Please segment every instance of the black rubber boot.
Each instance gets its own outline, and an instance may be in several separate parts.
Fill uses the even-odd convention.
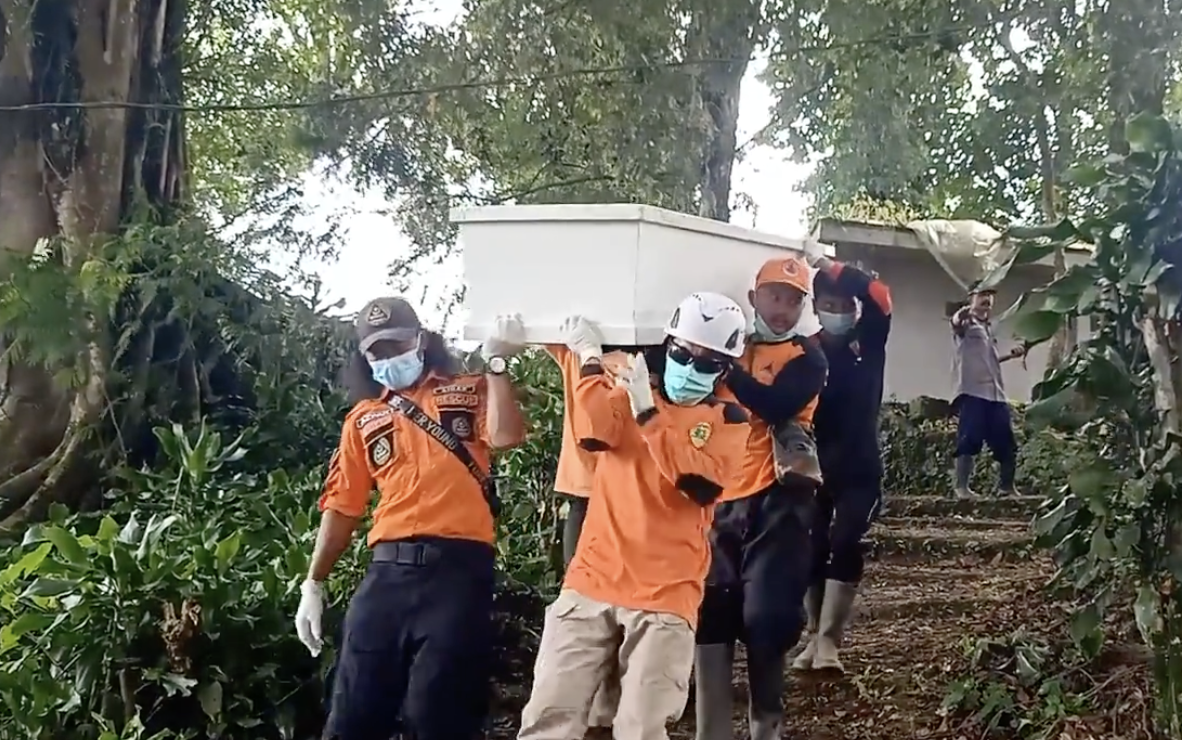
[[[999,463],[999,493],[1003,495],[1016,495],[1017,491],[1015,486],[1016,470],[1016,461],[1011,460]]]
[[[771,651],[748,645],[747,658],[748,665],[749,707],[748,713],[751,740],[779,740],[783,718],[783,703],[785,654],[780,651]]]

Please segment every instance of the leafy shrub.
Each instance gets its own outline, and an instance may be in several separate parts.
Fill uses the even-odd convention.
[[[293,596],[305,574],[314,535],[313,510],[321,475],[315,468],[295,479],[280,472],[260,477],[232,469],[246,451],[235,444],[223,446],[218,435],[204,429],[191,443],[178,428],[156,432],[168,455],[158,470],[127,475],[125,489],[111,492],[115,504],[105,515],[69,516],[61,509],[47,522],[29,529],[0,576],[0,604],[5,616],[0,633],[0,694],[11,718],[0,727],[0,738],[58,737],[87,738],[100,736],[95,714],[120,726],[137,718],[150,730],[200,727],[201,736],[278,738],[306,732],[316,721],[318,664],[292,636]],[[356,577],[346,571],[337,578]]]
[[[204,425],[191,440],[179,426],[155,430],[162,456],[151,470],[124,471],[117,486],[106,493],[110,505],[102,514],[72,515],[57,506],[50,521],[34,527],[7,550],[0,581],[0,697],[12,721],[0,724],[0,740],[34,737],[106,738],[105,732],[140,734],[184,728],[193,736],[254,739],[296,737],[315,731],[320,721],[321,673],[335,655],[331,640],[323,660],[313,659],[296,639],[291,622],[313,544],[323,466],[305,464],[291,473],[263,462],[268,458],[291,465],[293,450],[284,448],[293,434],[319,433],[320,449],[304,449],[312,460],[328,460],[333,446],[317,416],[338,416],[331,402],[298,417],[306,420],[295,430],[250,428],[232,444]],[[504,512],[500,522],[499,557],[506,578],[497,595],[499,676],[515,680],[529,670],[543,603],[540,592],[556,588],[560,515],[551,488],[561,431],[561,383],[552,360],[531,354],[516,361],[514,370],[530,400],[531,441],[497,461]],[[326,632],[332,635],[364,567],[368,552],[363,535],[334,571]],[[271,395],[295,411],[307,393],[280,385]]]
[[[563,391],[561,377],[555,362],[541,351],[530,350],[513,362],[512,374],[523,396],[530,433],[525,445],[506,453],[497,460],[498,487],[503,512],[498,529],[498,550],[503,569],[514,579],[547,592],[556,590],[561,570],[561,525],[564,514],[553,491],[553,486],[562,435]]]
[[[1071,618],[1071,636],[1086,655],[1097,656],[1103,645],[1103,625],[1114,606],[1130,615],[1152,656],[1158,728],[1167,737],[1182,737],[1182,567],[1182,488],[1182,372],[1178,360],[1182,345],[1182,272],[1182,208],[1182,140],[1176,127],[1160,117],[1143,114],[1126,122],[1127,152],[1073,167],[1070,178],[1082,197],[1099,205],[1088,218],[1010,232],[1020,247],[988,280],[994,285],[1014,265],[1035,262],[1054,251],[1082,243],[1089,246],[1089,257],[1046,285],[1024,295],[1012,310],[1016,332],[1029,346],[1049,340],[1067,321],[1088,318],[1096,330],[1036,387],[1030,414],[1076,440],[1081,452],[1072,456],[1068,484],[1057,489],[1034,525],[1041,542],[1055,554],[1060,585],[1071,588],[1084,603]]]

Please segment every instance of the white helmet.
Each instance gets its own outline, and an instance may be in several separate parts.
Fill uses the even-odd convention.
[[[733,358],[743,356],[746,330],[746,319],[739,305],[729,298],[721,294],[701,292],[692,294],[682,301],[673,313],[665,329],[667,335],[717,352]]]

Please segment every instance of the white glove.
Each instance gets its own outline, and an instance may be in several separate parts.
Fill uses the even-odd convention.
[[[655,404],[650,374],[643,354],[637,354],[628,357],[627,364],[616,374],[616,385],[626,390],[633,415],[638,417],[645,412],[654,408]]]
[[[806,263],[810,266],[815,267],[825,256],[824,249],[825,245],[813,238],[809,237],[804,240],[804,247],[803,252]]]
[[[308,579],[301,584],[301,596],[295,620],[296,628],[299,639],[309,650],[312,656],[318,656],[323,646],[322,633],[322,621],[324,605],[323,587],[321,583]]]
[[[579,359],[581,364],[585,364],[590,360],[602,358],[603,353],[600,333],[592,323],[580,316],[571,316],[564,321],[561,328],[566,337],[566,345]]]
[[[484,341],[481,350],[481,354],[484,359],[499,356],[503,357],[512,355],[521,351],[525,344],[525,329],[519,314],[501,315],[496,318],[493,331]]]

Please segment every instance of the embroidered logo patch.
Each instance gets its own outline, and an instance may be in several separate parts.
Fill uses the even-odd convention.
[[[689,435],[690,443],[696,449],[701,449],[708,441],[712,435],[712,425],[706,422],[700,422],[690,429]]]
[[[379,304],[373,304],[370,308],[366,316],[366,323],[372,326],[381,326],[390,321],[391,315],[385,307]]]
[[[473,440],[475,419],[473,412],[463,410],[445,409],[440,412],[440,424],[458,439],[467,442]]]
[[[375,441],[370,447],[370,461],[374,467],[380,467],[389,462],[393,455],[393,445],[391,436],[382,436]]]

